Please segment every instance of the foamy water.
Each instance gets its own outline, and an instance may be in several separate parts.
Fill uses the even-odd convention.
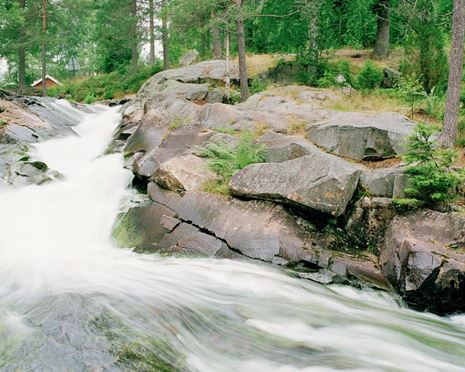
[[[131,196],[131,172],[124,169],[121,154],[102,155],[121,117],[115,109],[106,109],[97,114],[86,114],[76,131],[79,135],[53,140],[37,145],[33,155],[64,175],[64,179],[45,185],[0,191],[0,369],[8,371],[165,371],[172,370],[212,372],[231,371],[265,371],[292,372],[347,370],[364,371],[465,371],[465,317],[442,318],[401,308],[393,298],[380,292],[358,290],[348,287],[326,287],[290,277],[280,270],[264,264],[211,259],[184,259],[135,254],[128,250],[116,248],[111,239],[111,229],[118,211]],[[81,115],[65,105],[61,108],[69,115]]]

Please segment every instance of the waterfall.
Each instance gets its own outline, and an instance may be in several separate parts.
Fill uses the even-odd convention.
[[[63,179],[47,184],[0,191],[0,369],[7,371],[105,371],[109,370],[144,371],[267,371],[292,372],[345,370],[358,371],[465,371],[465,316],[445,318],[406,309],[387,293],[341,286],[327,287],[287,275],[285,271],[265,264],[229,260],[180,258],[136,254],[129,250],[116,248],[111,239],[112,224],[120,209],[133,195],[129,185],[133,174],[124,168],[122,154],[103,155],[121,118],[116,108],[100,108],[93,113],[82,114],[81,123],[72,129],[78,134],[35,144],[32,156],[63,174]],[[77,115],[70,106],[61,105],[58,112],[68,119]]]

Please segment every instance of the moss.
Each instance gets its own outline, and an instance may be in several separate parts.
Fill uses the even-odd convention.
[[[143,239],[136,221],[135,222],[131,215],[131,210],[127,211],[129,212],[119,214],[116,222],[113,228],[112,236],[118,246],[126,248],[131,247],[138,246],[143,243]]]
[[[171,122],[169,126],[169,130],[172,131],[182,126],[189,124],[190,120],[188,117],[176,116]]]
[[[37,169],[41,171],[47,171],[48,169],[47,163],[46,165],[45,163],[38,161],[33,162],[29,163]]]
[[[110,352],[114,359],[114,363],[125,370],[137,371],[170,372],[175,371],[180,369],[184,362],[170,346],[164,341],[158,338],[141,336],[127,326],[119,319],[114,315],[105,313],[89,321],[91,327],[99,331],[110,343]]]

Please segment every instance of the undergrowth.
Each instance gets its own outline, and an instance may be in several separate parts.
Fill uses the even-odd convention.
[[[128,94],[136,93],[147,79],[162,70],[160,63],[153,66],[144,66],[134,70],[120,70],[105,74],[101,74],[85,78],[80,78],[64,81],[62,86],[53,87],[47,90],[48,95],[54,97],[64,97],[71,100],[90,104],[96,101],[120,98]]]
[[[209,159],[208,167],[220,177],[218,181],[207,182],[204,187],[205,191],[224,194],[228,194],[228,185],[232,177],[240,170],[251,164],[265,162],[265,149],[263,145],[258,145],[254,143],[253,134],[249,132],[243,132],[239,142],[235,147],[224,142],[217,144],[210,144],[203,149],[200,154],[201,156]]]

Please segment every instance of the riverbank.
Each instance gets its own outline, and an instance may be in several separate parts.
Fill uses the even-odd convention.
[[[402,164],[392,159],[404,152],[404,141],[416,124],[399,113],[341,112],[328,108],[328,103],[340,99],[326,90],[303,87],[287,87],[284,96],[281,88],[258,93],[243,103],[235,105],[224,104],[225,62],[209,61],[157,74],[142,87],[135,100],[126,105],[122,124],[113,147],[123,151],[136,178],[135,184],[147,193],[149,199],[142,205],[132,207],[119,219],[114,235],[122,245],[132,247],[138,251],[210,257],[245,257],[278,264],[295,270],[295,275],[324,283],[347,283],[397,291],[413,308],[441,313],[464,311],[464,253],[451,246],[460,246],[464,218],[460,213],[414,212],[404,215],[393,205],[393,199],[401,197],[409,181]],[[251,157],[249,151],[261,148],[263,158],[243,168],[239,167],[229,172],[231,178],[225,178],[224,169],[218,172],[218,166],[229,167],[235,156]],[[249,145],[244,144],[244,133],[251,136]],[[232,79],[237,78],[237,70],[232,70]]]

